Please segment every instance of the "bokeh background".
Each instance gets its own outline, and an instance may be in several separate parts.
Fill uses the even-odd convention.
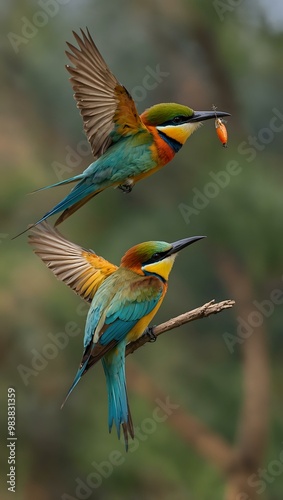
[[[282,231],[283,209],[282,183],[283,97],[283,8],[281,0],[219,1],[143,0],[19,1],[1,2],[1,103],[0,128],[1,178],[0,188],[1,352],[1,499],[11,498],[7,488],[7,388],[13,385],[17,393],[17,482],[15,498],[43,500],[98,499],[280,500],[283,494],[283,450]],[[196,234],[206,234],[209,238],[183,252],[176,261],[166,299],[155,322],[163,321],[211,300],[236,299],[236,307],[161,336],[155,344],[148,344],[127,359],[129,397],[135,425],[139,428],[140,436],[127,456],[115,433],[107,434],[107,400],[103,370],[97,365],[80,384],[62,411],[60,406],[80,362],[86,307],[64,284],[59,283],[28,246],[26,234],[11,242],[12,237],[38,218],[61,199],[68,189],[60,188],[27,196],[31,191],[84,170],[91,160],[65,68],[65,40],[72,41],[72,31],[87,26],[113,72],[134,96],[140,111],[157,102],[180,102],[199,110],[210,110],[213,104],[233,115],[228,121],[229,148],[222,148],[216,136],[213,121],[206,122],[165,169],[137,185],[129,196],[110,189],[94,199],[59,228],[65,236],[118,264],[124,251],[134,244],[148,239],[174,240]],[[167,399],[176,406],[161,422],[155,420],[157,401]],[[164,74],[150,80],[154,88],[148,90],[144,78],[158,68]],[[223,174],[233,163],[235,175]]]

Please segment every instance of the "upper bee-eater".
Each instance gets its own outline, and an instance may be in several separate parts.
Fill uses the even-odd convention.
[[[71,52],[65,52],[73,65],[67,66],[76,101],[83,119],[84,128],[95,159],[82,173],[42,189],[77,182],[75,186],[67,196],[41,218],[35,225],[55,214],[62,212],[55,225],[59,224],[82,206],[93,197],[110,186],[119,187],[126,191],[130,191],[136,182],[152,174],[171,161],[190,136],[199,126],[202,121],[230,115],[229,113],[218,111],[196,111],[184,105],[173,103],[161,103],[148,108],[139,116],[134,102],[130,94],[111,72],[97,48],[88,30],[87,33],[81,31],[81,37],[74,33],[79,48],[67,43]]]
[[[170,244],[162,241],[151,241],[139,244],[128,250],[123,256],[119,268],[98,256],[92,251],[88,251],[64,239],[56,229],[50,227],[46,222],[34,229],[29,238],[35,252],[55,274],[59,279],[63,281],[85,299],[92,302],[86,319],[83,356],[77,373],[66,399],[82,377],[95,363],[101,359],[105,373],[108,395],[108,423],[110,432],[114,422],[119,437],[122,426],[126,448],[128,448],[128,436],[134,437],[134,429],[127,397],[125,371],[125,349],[127,344],[141,336],[157,312],[167,291],[168,278],[176,256],[180,250],[204,237],[196,236],[180,240]]]

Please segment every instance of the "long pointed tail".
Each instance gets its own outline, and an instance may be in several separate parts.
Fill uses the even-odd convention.
[[[61,410],[62,409],[70,395],[73,390],[80,380],[85,371],[86,366],[88,362],[88,358],[87,358],[84,364],[80,367],[68,392],[61,406]]]
[[[63,185],[75,182],[82,179],[82,174],[79,174],[79,175],[66,179],[50,185],[39,188],[31,192],[30,194],[33,194],[38,192]]]
[[[36,225],[42,222],[51,216],[64,211],[71,207],[75,207],[79,208],[82,204],[82,202],[85,198],[89,198],[90,194],[93,196],[96,194],[97,186],[91,183],[88,178],[84,177],[81,179],[79,183],[71,190],[69,194],[54,207],[43,216],[40,220],[36,222],[35,226]],[[74,209],[72,213],[75,211]]]
[[[126,387],[125,370],[125,346],[122,342],[115,350],[104,356],[102,362],[106,378],[108,394],[108,418],[109,432],[111,432],[113,421],[116,427],[119,440],[121,427],[122,427],[125,443],[126,451],[128,451],[128,437],[134,438],[134,429],[129,406]]]

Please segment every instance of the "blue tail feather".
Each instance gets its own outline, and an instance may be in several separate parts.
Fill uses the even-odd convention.
[[[81,181],[71,190],[69,194],[35,223],[31,225],[26,229],[11,239],[14,239],[23,234],[29,230],[47,219],[52,216],[65,210],[74,205],[90,194],[98,190],[97,186],[88,182],[87,178],[83,177]],[[42,189],[45,189],[59,185],[60,183],[47,187]],[[66,183],[63,180],[62,183]],[[82,177],[76,176],[80,178]],[[76,180],[75,178],[72,179]]]
[[[31,192],[31,194],[33,194],[37,192],[45,190],[59,186],[67,184],[78,181],[84,178],[83,174],[80,174],[75,176],[58,182],[50,185],[39,188]]]
[[[128,436],[134,437],[134,431],[128,402],[126,386],[125,371],[125,345],[123,343],[118,346],[118,351],[112,352],[105,356],[102,360],[103,367],[105,372],[108,394],[108,419],[109,431],[110,433],[114,422],[116,427],[118,438],[120,438],[121,425],[122,427],[125,441],[126,451],[128,450]]]
[[[89,183],[87,179],[81,174],[70,179],[42,188],[40,189],[46,189],[54,187],[81,179],[79,183],[71,190],[69,194],[35,223],[28,226],[28,228],[18,234],[14,237],[12,239],[16,238],[47,219],[51,216],[63,211],[72,206],[96,190],[97,190],[97,186]]]
[[[69,194],[54,207],[43,216],[36,224],[38,224],[42,222],[51,216],[56,214],[65,210],[76,203],[96,190],[96,186],[91,184],[87,183],[85,178],[83,178],[70,192]]]

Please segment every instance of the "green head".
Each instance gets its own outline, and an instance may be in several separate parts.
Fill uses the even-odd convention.
[[[155,126],[163,125],[167,123],[173,124],[177,124],[184,120],[189,120],[193,115],[194,111],[190,108],[186,106],[174,103],[161,103],[153,106],[144,111],[141,116],[142,121],[147,125]]]
[[[173,242],[175,243],[170,243],[159,241],[149,241],[137,245],[128,250],[121,260],[121,266],[130,269],[135,272],[142,275],[152,274],[157,275],[166,280],[167,280],[177,254],[180,250],[193,243],[205,237],[203,236],[196,236]]]

